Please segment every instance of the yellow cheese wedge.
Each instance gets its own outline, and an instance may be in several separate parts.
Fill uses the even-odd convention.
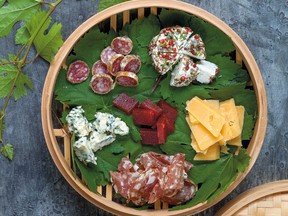
[[[223,140],[220,141],[220,145],[223,143],[227,143],[227,141],[233,139],[238,136],[239,136],[241,132],[241,128],[240,128],[238,115],[234,100],[233,98],[231,99],[230,99],[220,103],[220,111],[223,116],[225,116],[225,119],[226,121],[221,131],[222,137],[223,135]]]
[[[218,138],[220,134],[220,132],[225,122],[225,118],[216,110],[214,109],[198,97],[195,97],[185,103],[187,104],[186,109],[189,113],[193,113],[193,116],[215,137]],[[196,135],[195,137],[200,147],[200,143],[198,141]]]
[[[220,104],[219,100],[203,100],[204,102],[208,104],[211,108],[218,110],[219,110]],[[193,113],[189,113],[189,116],[191,124],[195,124],[200,122],[193,116]]]
[[[225,154],[228,154],[229,152],[228,153],[229,149],[226,145],[222,146],[224,145],[220,146],[220,151]]]
[[[220,146],[217,144],[215,144],[208,148],[206,154],[198,153],[195,155],[194,160],[208,160],[206,161],[216,160],[220,158]]]
[[[191,134],[191,141],[192,139],[191,144],[192,148],[198,153],[201,153],[206,154],[207,150],[202,151],[199,147],[199,146],[192,132]]]
[[[227,141],[228,144],[236,146],[242,146],[242,141],[241,136],[244,122],[244,118],[245,108],[242,106],[236,106],[236,108],[239,120],[239,124],[241,132],[240,135],[231,140]]]
[[[192,133],[192,135],[197,143],[199,150],[199,152],[204,151],[211,146],[223,138],[221,134],[217,137],[214,137],[204,126],[199,123],[200,124],[191,124],[189,120],[189,118],[186,118],[187,123],[188,123]],[[196,151],[197,147],[196,146],[195,152]],[[194,145],[196,144],[194,143],[193,143]]]

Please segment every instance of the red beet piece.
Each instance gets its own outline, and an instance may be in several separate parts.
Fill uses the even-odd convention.
[[[134,108],[132,112],[134,124],[136,125],[140,125],[151,126],[155,123],[157,119],[153,110],[137,108]]]
[[[178,115],[178,113],[177,109],[172,106],[163,100],[161,100],[158,102],[158,106],[163,110],[163,113],[165,113],[169,119],[172,119],[170,120],[174,123],[175,122]]]
[[[162,111],[162,109],[153,102],[151,100],[147,99],[143,101],[139,106],[140,108],[147,109],[151,110],[155,112],[156,118],[157,118],[161,115]]]
[[[159,144],[158,138],[157,131],[152,129],[146,128],[140,128],[140,133],[142,140],[142,144]]]
[[[158,119],[156,124],[156,128],[157,126],[158,121],[160,124],[164,123],[162,124],[166,124],[165,125],[167,132],[168,135],[174,132],[175,131],[175,127],[171,119],[169,118],[168,117],[165,113],[162,113]]]
[[[124,93],[122,93],[118,95],[118,97],[113,100],[112,104],[116,107],[124,112],[129,115],[131,114],[133,109],[138,106],[139,102],[135,99],[131,97]]]

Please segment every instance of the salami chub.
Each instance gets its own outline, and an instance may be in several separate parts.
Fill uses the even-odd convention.
[[[78,60],[72,63],[71,63],[68,69],[66,76],[67,80],[71,83],[76,84],[84,82],[89,76],[89,73],[90,71],[88,66],[84,61]]]
[[[122,86],[129,87],[134,87],[138,85],[139,84],[138,80],[138,76],[135,73],[126,71],[121,71],[116,74],[116,83]]]
[[[92,67],[92,75],[101,74],[109,74],[108,70],[107,69],[107,65],[100,60],[99,60],[95,62]]]
[[[135,55],[127,55],[122,59],[121,64],[121,70],[123,71],[127,71],[135,73],[138,73],[139,69],[140,71],[141,65],[141,61],[139,57]]]
[[[133,44],[132,40],[128,37],[126,36],[122,36],[124,37],[117,37],[113,39],[111,43],[111,47],[118,53],[120,54],[127,55],[131,52],[133,48]]]
[[[109,61],[107,67],[108,70],[111,75],[115,76],[117,72],[121,70],[121,62],[124,57],[122,54],[117,54],[113,56]]]
[[[112,79],[110,75],[106,74],[97,74],[93,76],[91,82],[90,81],[90,86],[94,93],[101,94],[106,94],[110,92],[114,87],[113,79]]]

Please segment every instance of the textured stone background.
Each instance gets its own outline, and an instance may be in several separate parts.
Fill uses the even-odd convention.
[[[288,178],[287,150],[288,140],[288,126],[287,122],[288,116],[288,93],[287,89],[288,79],[288,55],[287,51],[288,37],[288,0],[245,0],[241,1],[233,0],[229,1],[223,0],[186,0],[186,2],[193,4],[210,12],[220,18],[239,34],[251,50],[260,68],[266,87],[268,103],[269,117],[266,139],[258,159],[250,173],[240,185],[225,199],[200,215],[213,215],[228,201],[250,188],[269,182]],[[11,163],[0,155],[0,216],[14,216],[27,215],[31,216],[46,215],[68,215],[72,216],[110,215],[91,204],[75,192],[60,174],[53,162],[48,152],[42,131],[40,112],[41,94],[44,81],[49,65],[41,60],[37,60],[26,68],[27,74],[33,79],[34,89],[28,96],[16,103],[10,102],[6,119],[7,123],[4,138],[8,142],[13,143],[15,147],[15,158]],[[99,1],[85,0],[64,0],[60,6],[53,15],[56,20],[62,22],[64,38],[68,37],[71,32],[84,21],[95,13]],[[5,57],[8,52],[15,53],[19,49],[13,45],[13,36],[0,40],[0,57]]]

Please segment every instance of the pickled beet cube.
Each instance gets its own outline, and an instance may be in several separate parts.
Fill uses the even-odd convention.
[[[157,119],[153,110],[137,108],[134,108],[132,112],[133,120],[135,125],[141,125],[150,126],[154,125]]]
[[[165,125],[167,132],[168,135],[174,132],[175,131],[175,127],[171,119],[169,118],[168,117],[165,113],[162,113],[160,117],[159,117],[157,121],[156,126],[157,128],[157,123],[161,124],[165,124]]]
[[[164,112],[170,120],[174,123],[176,121],[178,114],[178,113],[177,109],[172,106],[163,100],[161,100],[158,102],[158,106],[163,110],[163,114]]]
[[[157,118],[161,115],[162,111],[162,109],[153,102],[151,100],[147,99],[143,101],[139,106],[139,108],[147,109],[151,110],[155,112],[156,118]]]
[[[159,144],[158,139],[157,131],[152,129],[146,128],[140,128],[140,133],[142,140],[142,144]]]
[[[135,99],[131,97],[124,93],[122,93],[118,95],[118,97],[113,100],[112,104],[116,107],[124,112],[129,115],[131,114],[133,109],[138,106],[139,102]]]

